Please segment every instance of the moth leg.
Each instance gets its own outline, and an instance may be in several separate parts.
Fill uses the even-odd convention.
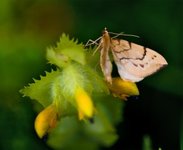
[[[95,50],[92,55],[94,56],[94,54],[98,51],[101,46],[101,42],[100,44],[98,44],[97,48]]]
[[[98,43],[95,43],[97,42],[91,39],[89,39],[85,45],[85,47],[87,47],[91,45],[96,44],[98,45]]]
[[[100,45],[97,43],[102,37],[100,37],[95,40],[89,39],[85,45],[85,47],[87,47],[94,44],[96,45]]]
[[[99,48],[100,46],[101,45],[97,43],[97,40],[93,41],[94,40],[89,39],[87,43],[86,42],[85,47],[87,47],[94,44],[97,45],[98,45],[96,49],[95,50],[92,55],[94,56],[94,55]]]

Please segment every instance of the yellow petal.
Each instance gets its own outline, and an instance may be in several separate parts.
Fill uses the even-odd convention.
[[[139,91],[135,83],[129,81],[125,81],[120,78],[121,77],[117,77],[112,79],[112,84],[108,84],[108,86],[110,90],[113,95],[122,99],[127,100],[127,97],[131,96],[135,96],[139,95]]]
[[[85,117],[90,118],[92,117],[94,112],[94,108],[93,103],[90,97],[86,92],[85,90],[79,87],[79,88],[76,89],[75,97],[79,113],[79,119],[83,119]]]
[[[55,106],[56,105],[51,104],[38,114],[38,115],[35,120],[35,129],[39,137],[41,138],[48,133],[51,129],[55,127],[58,119],[57,110]]]

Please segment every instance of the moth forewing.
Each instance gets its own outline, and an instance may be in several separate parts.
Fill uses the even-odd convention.
[[[111,75],[112,71],[112,65],[109,55],[109,51],[111,47],[111,39],[107,31],[105,30],[104,30],[101,40],[99,46],[100,44],[100,65],[103,73],[105,77],[106,81],[112,84],[112,79]]]
[[[129,41],[121,40],[112,40],[112,52],[116,66],[117,64],[119,74],[122,79],[127,80],[134,82],[138,82],[145,78],[146,77],[154,73],[164,66],[168,64],[167,63],[163,56],[162,56],[158,53],[148,48],[146,48],[137,44],[128,42]]]
[[[139,77],[132,74],[128,71],[124,65],[125,63],[127,65],[129,63],[128,60],[125,60],[122,64],[121,61],[122,60],[118,59],[119,58],[115,55],[114,51],[112,51],[114,60],[116,65],[117,65],[118,72],[120,76],[123,80],[125,80],[133,82],[137,82],[143,80],[143,77]]]

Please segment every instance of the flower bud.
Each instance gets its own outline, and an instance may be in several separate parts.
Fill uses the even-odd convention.
[[[107,84],[109,89],[114,96],[117,97],[118,97],[124,100],[127,100],[127,97],[131,96],[135,96],[139,95],[139,91],[135,83],[129,81],[125,81],[119,77],[115,77],[117,78],[112,78],[112,84]]]
[[[50,132],[51,129],[55,128],[56,124],[58,120],[58,115],[57,110],[55,106],[56,105],[51,104],[39,113],[35,120],[35,128],[36,132],[40,138],[43,138],[46,134]]]
[[[81,120],[85,118],[85,117],[90,118],[93,116],[94,112],[94,108],[93,103],[90,97],[87,92],[83,89],[79,87],[79,88],[76,89],[75,97],[79,113],[79,119]]]

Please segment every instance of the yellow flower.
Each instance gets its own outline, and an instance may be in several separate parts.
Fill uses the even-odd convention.
[[[35,120],[35,128],[36,132],[40,138],[43,138],[46,134],[50,132],[50,130],[56,127],[56,124],[58,120],[58,115],[57,110],[55,105],[51,104],[39,113]]]
[[[108,84],[108,87],[112,94],[116,97],[118,97],[124,100],[127,100],[127,97],[131,96],[135,96],[139,95],[139,91],[135,83],[129,81],[125,81],[120,78],[121,77],[115,77],[117,78],[112,78],[112,84]]]
[[[93,116],[94,112],[94,108],[93,103],[89,95],[88,94],[83,88],[79,87],[77,89],[76,88],[75,97],[79,113],[79,119],[81,120],[85,118],[85,117],[87,118],[91,118]]]

